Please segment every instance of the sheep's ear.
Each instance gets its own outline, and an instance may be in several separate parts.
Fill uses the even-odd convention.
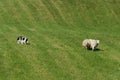
[[[98,45],[100,41],[98,39],[97,41]]]

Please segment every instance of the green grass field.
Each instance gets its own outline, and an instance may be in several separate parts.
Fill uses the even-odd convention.
[[[0,80],[120,80],[120,41],[120,0],[0,0]],[[92,38],[100,40],[99,51],[89,51],[85,50],[82,46],[82,41],[87,38]],[[25,36],[29,38],[30,45],[18,45],[16,40],[19,35]]]

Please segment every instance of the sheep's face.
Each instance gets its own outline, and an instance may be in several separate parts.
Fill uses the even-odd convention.
[[[97,41],[97,45],[98,44],[101,42],[99,40],[95,40]]]

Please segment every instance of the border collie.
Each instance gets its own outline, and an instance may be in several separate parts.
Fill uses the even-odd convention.
[[[20,36],[17,38],[17,43],[20,44],[28,44],[28,38]]]

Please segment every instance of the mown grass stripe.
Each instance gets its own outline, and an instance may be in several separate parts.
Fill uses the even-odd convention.
[[[120,46],[119,39],[120,35],[119,28],[119,15],[120,17],[119,10],[119,1],[105,0],[92,1],[86,0],[62,0],[58,1],[52,0],[24,0],[20,1],[16,0],[11,0],[7,1],[1,0],[0,5],[1,10],[0,11],[0,79],[5,80],[63,80],[119,80],[120,68],[119,51],[120,53],[119,44]],[[92,38],[100,40],[99,51],[91,51],[85,50],[82,46],[82,41],[87,38]],[[23,44],[18,45],[16,39],[21,35],[26,37],[30,40],[30,45],[21,45]]]

